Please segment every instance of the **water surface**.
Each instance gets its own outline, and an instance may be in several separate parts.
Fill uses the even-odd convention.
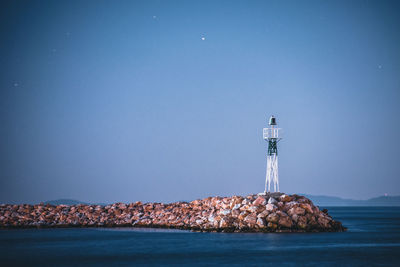
[[[160,265],[190,264],[207,265],[223,264],[230,265],[252,265],[297,266],[301,265],[314,266],[327,265],[360,266],[400,266],[400,207],[330,207],[329,213],[349,228],[347,232],[339,233],[232,233],[196,233],[188,231],[154,229],[120,228],[92,228],[0,230],[0,252],[1,266],[15,266],[19,265],[32,266],[128,266],[141,264]]]

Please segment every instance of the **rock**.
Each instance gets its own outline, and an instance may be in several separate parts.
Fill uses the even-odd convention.
[[[266,219],[267,222],[276,223],[279,221],[279,215],[275,213],[272,213],[268,215]]]
[[[291,202],[285,202],[284,205],[285,205],[284,208],[286,210],[288,210],[292,208],[297,207],[300,205],[298,202],[294,201],[289,201]]]
[[[192,205],[196,206],[200,205],[201,201],[199,200],[192,200],[194,201],[190,202]]]
[[[318,226],[317,220],[316,217],[311,214],[307,214],[306,216],[307,220],[307,225],[308,223],[309,228],[314,228]]]
[[[241,211],[245,211],[249,210],[251,206],[250,206],[246,204],[247,205],[243,205],[238,209]]]
[[[230,203],[222,203],[221,206],[222,209],[230,209]]]
[[[240,196],[235,196],[232,198],[233,202],[234,205],[238,205],[239,203],[239,206],[242,202],[244,198]]]
[[[305,197],[303,196],[298,196],[296,199],[297,202],[300,203],[311,203],[311,201]]]
[[[266,199],[264,197],[260,196],[253,202],[254,207],[255,206],[264,205],[266,205]]]
[[[312,206],[313,212],[315,214],[319,214],[320,212],[319,207],[315,206]]]
[[[267,227],[273,230],[277,229],[277,224],[276,223],[268,222]]]
[[[297,220],[297,226],[302,229],[306,229],[307,227],[307,218],[304,216],[299,216]]]
[[[328,218],[324,216],[319,216],[318,219],[318,223],[321,227],[326,228],[330,228],[329,222],[330,222],[329,218]]]
[[[223,210],[221,210],[220,213],[221,214],[225,216],[231,213],[231,210],[227,209]]]
[[[240,210],[239,209],[235,209],[234,211],[233,209],[231,215],[234,217],[238,217],[240,214]]]
[[[269,215],[269,211],[265,210],[263,211],[256,216],[259,218],[265,218]]]
[[[256,223],[260,228],[264,228],[266,226],[266,222],[264,218],[260,217],[258,217]]]
[[[258,206],[251,206],[247,209],[250,213],[254,213],[257,212],[258,208]]]
[[[235,210],[240,209],[241,205],[240,202],[239,204],[235,204],[232,208],[232,210]]]
[[[273,205],[275,204],[268,203],[266,206],[266,210],[270,212],[277,210],[277,206]]]
[[[279,225],[284,227],[288,228],[292,227],[293,224],[292,221],[289,216],[284,216],[280,217],[280,218],[278,222]]]
[[[204,223],[205,222],[201,219],[199,219],[194,222],[197,222],[195,223],[199,225]]]
[[[223,203],[228,204],[229,204],[231,199],[227,197],[224,197],[222,200]]]
[[[274,198],[270,197],[268,201],[268,204],[276,204],[279,202]]]
[[[307,212],[309,213],[313,213],[313,210],[310,204],[306,203],[301,203],[300,206],[302,208]]]
[[[257,222],[257,214],[253,213],[249,214],[249,215],[245,217],[244,222],[245,222],[250,226],[254,226]]]
[[[244,219],[249,213],[246,211],[244,211],[240,213],[238,217],[239,220],[244,220]]]
[[[218,227],[222,228],[226,228],[231,227],[231,221],[232,221],[230,217],[225,217],[223,218],[222,218],[220,222],[220,226]]]
[[[247,205],[251,203],[251,201],[247,198],[243,199],[243,200],[241,204],[243,205]]]
[[[304,215],[305,213],[305,209],[304,209],[300,207],[294,207],[288,210],[288,214],[291,216],[296,215]]]
[[[293,200],[293,198],[285,194],[284,194],[280,196],[280,201],[285,202],[289,202]]]
[[[215,206],[219,205],[219,199],[217,197],[213,197],[212,199],[211,197],[211,206],[213,207],[217,207]]]

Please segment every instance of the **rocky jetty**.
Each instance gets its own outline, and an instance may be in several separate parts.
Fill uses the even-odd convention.
[[[330,232],[347,230],[340,222],[333,220],[325,210],[321,210],[305,197],[297,195],[288,195],[280,193],[271,193],[263,196],[256,195],[224,197],[210,197],[200,200],[195,200],[191,202],[177,202],[168,204],[158,203],[145,203],[137,202],[128,204],[120,203],[105,206],[97,205],[55,205],[46,204],[30,205],[26,204],[16,205],[0,204],[0,228],[54,227],[155,227],[185,229],[197,231],[237,232]]]

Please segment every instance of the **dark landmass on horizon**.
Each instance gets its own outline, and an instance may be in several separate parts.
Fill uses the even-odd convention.
[[[100,205],[104,206],[109,204],[107,203],[93,203],[85,202],[77,200],[71,199],[57,199],[55,200],[45,201],[44,204],[59,205],[76,205],[80,204],[89,205]]]
[[[303,195],[312,200],[315,205],[323,206],[327,207],[332,206],[400,206],[400,196],[381,196],[372,198],[365,200],[344,199],[344,198],[329,196],[322,196],[324,195],[319,196],[303,194],[298,195]]]
[[[315,205],[326,207],[333,206],[400,206],[400,196],[381,196],[364,200],[347,199],[338,197],[320,195],[322,196],[303,194],[298,195],[303,195],[312,200]],[[111,203],[90,203],[77,200],[69,199],[58,199],[56,200],[52,200],[44,202],[46,204],[59,205],[63,204],[68,205],[74,205],[83,204],[87,205],[91,204],[100,205],[107,205]]]

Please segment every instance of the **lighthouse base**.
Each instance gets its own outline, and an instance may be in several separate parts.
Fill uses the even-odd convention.
[[[256,194],[259,196],[266,196],[275,198],[279,198],[280,196],[284,194],[285,193],[277,192],[264,192]]]

